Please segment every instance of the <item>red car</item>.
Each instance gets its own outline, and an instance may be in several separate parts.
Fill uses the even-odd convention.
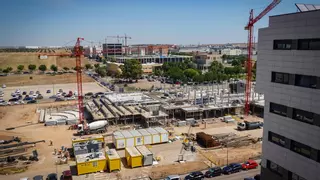
[[[258,167],[258,163],[256,161],[252,160],[248,160],[248,161],[242,164],[242,169],[248,170],[249,169],[254,169]]]

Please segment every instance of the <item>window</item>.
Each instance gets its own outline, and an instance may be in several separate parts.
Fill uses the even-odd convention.
[[[286,73],[272,72],[272,82],[280,83],[285,84],[289,84],[289,75],[290,74]]]
[[[285,137],[269,131],[268,139],[269,141],[274,143],[283,147],[285,146],[285,139],[286,139]]]
[[[268,160],[267,163],[267,168],[272,171],[281,176],[282,176],[282,167],[278,165],[277,164],[272,162]]]
[[[291,50],[292,44],[292,40],[274,40],[274,49],[281,50]]]
[[[295,77],[295,85],[298,86],[310,88],[317,88],[317,77],[315,76],[298,75],[297,75]]]
[[[286,118],[287,114],[287,108],[286,106],[274,103],[270,103],[270,112],[283,116],[285,116]]]
[[[308,158],[312,157],[311,156],[311,147],[308,146],[298,142],[292,140],[291,145],[291,150],[299,154]]]
[[[291,172],[289,172],[289,179],[292,180],[305,180],[307,179],[303,178],[296,174]]]
[[[311,124],[315,123],[314,122],[314,113],[302,110],[297,109],[293,109],[293,119],[304,122]]]
[[[98,165],[96,161],[94,161],[93,163],[92,161],[92,166],[95,167],[99,166]]]
[[[320,39],[302,39],[298,40],[298,49],[301,50],[320,50]]]

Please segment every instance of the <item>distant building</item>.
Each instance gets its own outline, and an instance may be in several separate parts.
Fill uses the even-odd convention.
[[[194,53],[194,61],[196,64],[198,69],[204,72],[207,72],[209,68],[212,63],[212,62],[216,61],[222,63],[222,55],[218,54],[199,53]]]
[[[227,48],[229,49],[222,49],[221,52],[222,56],[223,54],[228,55],[241,55],[242,54],[242,50],[240,49],[231,49]]]
[[[115,59],[117,63],[124,63],[126,60],[131,59],[136,59],[143,64],[152,63],[158,63],[162,64],[166,62],[183,62],[183,61],[188,59],[192,60],[193,57],[191,56],[180,56],[176,55],[164,56],[157,56],[153,55],[155,56],[132,56],[116,57]]]
[[[107,44],[103,44],[103,54],[105,57],[116,56],[121,56],[123,55],[122,44],[120,43],[109,43]]]

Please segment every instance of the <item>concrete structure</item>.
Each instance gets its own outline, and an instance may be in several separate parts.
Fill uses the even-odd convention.
[[[143,64],[152,63],[159,63],[161,64],[167,62],[182,62],[185,60],[190,59],[191,61],[192,57],[193,56],[183,56],[177,55],[163,56],[159,56],[153,55],[151,56],[123,56],[117,57],[115,58],[116,62],[120,63],[124,63],[127,60],[132,59],[136,59]]]
[[[269,27],[260,29],[259,32],[257,75],[257,91],[264,93],[265,97],[263,147],[262,170],[261,175],[263,180],[267,179],[278,180],[282,179],[309,180],[320,180],[319,172],[320,168],[320,91],[320,32],[320,10],[302,12],[273,16],[269,17]]]
[[[106,43],[108,44],[103,44],[103,55],[106,57],[112,56],[110,57],[121,56],[122,54],[122,44],[120,43]]]
[[[204,71],[202,72],[207,72],[212,62],[215,61],[222,63],[222,55],[220,54],[215,54],[201,53],[198,53],[194,54],[194,62],[196,63],[197,67],[197,69]]]

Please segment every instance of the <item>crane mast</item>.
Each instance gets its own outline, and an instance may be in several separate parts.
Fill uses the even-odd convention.
[[[78,36],[75,46],[76,67],[77,82],[78,98],[79,119],[79,123],[84,125],[84,128],[86,128],[86,124],[84,121],[84,110],[83,97],[82,80],[82,76],[81,59],[81,55],[83,55],[83,51],[80,48],[80,41],[85,39],[83,38],[79,38]]]
[[[248,23],[245,28],[245,30],[248,30],[248,39],[247,50],[248,54],[246,64],[246,68],[247,72],[246,81],[245,100],[245,115],[248,115],[250,110],[250,102],[251,90],[252,70],[252,56],[253,48],[252,50],[253,44],[253,30],[254,24],[258,21],[281,2],[281,0],[273,0],[273,2],[272,3],[268,5],[268,7],[261,12],[258,16],[254,18],[253,15],[253,9],[250,10],[250,14]]]

